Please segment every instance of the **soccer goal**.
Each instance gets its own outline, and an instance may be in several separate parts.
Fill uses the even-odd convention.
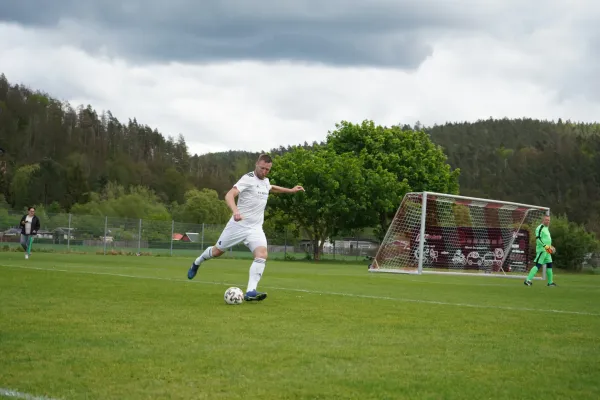
[[[532,267],[535,254],[535,229],[541,222],[543,216],[550,213],[550,209],[545,207],[494,200],[430,192],[413,192],[405,195],[369,268],[369,272],[383,272],[419,274],[430,273],[524,278]],[[546,279],[545,265],[541,276],[536,279]]]

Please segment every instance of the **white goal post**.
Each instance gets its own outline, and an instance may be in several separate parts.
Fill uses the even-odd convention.
[[[543,215],[550,215],[550,209],[546,207],[494,200],[431,192],[412,192],[405,195],[369,268],[369,272],[378,272],[420,274],[430,273],[525,278],[534,264],[535,252],[535,229],[542,221]],[[546,279],[546,269],[544,265],[541,276],[535,279]]]

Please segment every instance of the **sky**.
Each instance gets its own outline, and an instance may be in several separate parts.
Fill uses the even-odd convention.
[[[160,131],[165,137],[183,135],[192,154],[232,150],[267,151],[271,148],[322,140],[342,120],[359,123],[366,119],[382,125],[422,123],[426,126],[491,118],[533,118],[592,122],[600,118],[600,24],[600,3],[589,0],[435,0],[243,0],[168,0],[0,0],[0,70],[12,84],[21,83],[74,105],[89,104],[98,111],[110,110],[121,122],[133,118]]]

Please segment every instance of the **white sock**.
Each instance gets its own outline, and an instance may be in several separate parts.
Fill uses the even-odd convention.
[[[247,288],[247,292],[251,291],[256,290],[258,283],[261,278],[266,265],[266,260],[262,258],[255,258],[250,268],[249,275],[249,279]]]
[[[195,265],[200,265],[202,262],[210,259],[213,258],[212,251],[212,246],[207,247],[205,250],[194,262]]]

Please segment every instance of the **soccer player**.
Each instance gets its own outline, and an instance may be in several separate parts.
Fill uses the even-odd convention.
[[[264,212],[270,192],[277,193],[294,193],[305,190],[301,185],[290,189],[270,184],[267,176],[272,166],[272,159],[269,155],[261,154],[256,162],[254,171],[248,173],[241,177],[225,196],[226,202],[233,214],[216,243],[212,246],[207,247],[203,253],[194,261],[188,272],[188,279],[193,279],[197,273],[198,269],[202,262],[220,256],[225,253],[226,249],[243,242],[253,253],[254,259],[250,267],[247,289],[244,297],[246,301],[263,301],[268,295],[256,290],[266,265],[267,255],[267,240],[263,230]],[[235,198],[240,195],[236,206]]]
[[[532,286],[532,280],[542,265],[546,264],[547,278],[548,281],[547,286],[557,286],[553,281],[552,258],[551,254],[553,251],[551,235],[549,230],[550,218],[548,214],[543,217],[542,223],[535,229],[536,239],[536,252],[535,265],[531,270],[527,278],[523,283],[527,286]]]

